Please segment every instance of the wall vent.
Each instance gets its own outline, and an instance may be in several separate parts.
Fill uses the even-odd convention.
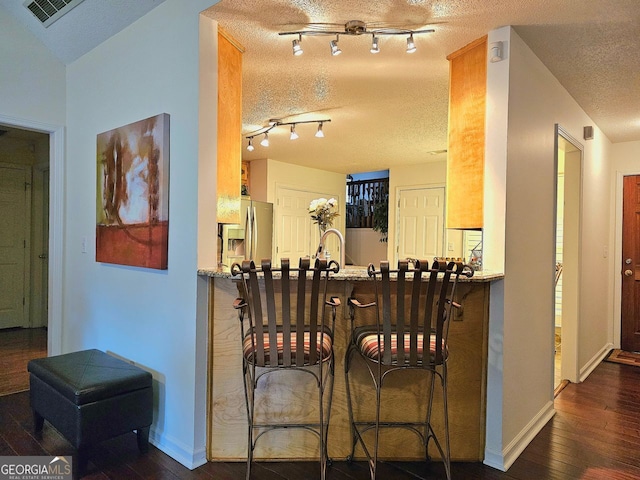
[[[76,6],[85,0],[28,0],[22,4],[42,23],[44,27],[48,27],[53,23],[66,14]]]

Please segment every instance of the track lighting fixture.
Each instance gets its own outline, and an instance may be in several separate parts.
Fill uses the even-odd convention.
[[[380,52],[379,43],[379,39],[377,36],[373,35],[372,39],[372,43],[371,47],[370,52],[375,54]]]
[[[336,36],[336,39],[330,41],[331,52],[332,56],[336,56],[342,53],[341,49],[338,47],[337,43],[340,37]]]
[[[267,148],[269,145],[268,133],[273,129],[279,126],[290,126],[290,140],[294,140],[299,138],[299,135],[296,131],[296,126],[300,124],[317,123],[318,127],[315,136],[320,138],[324,138],[323,127],[323,123],[332,121],[330,119],[310,120],[291,122],[284,122],[278,119],[271,119],[266,127],[264,127],[244,137],[248,140],[247,149],[250,152],[254,151],[253,139],[257,136],[264,135],[264,137],[259,144]]]
[[[407,47],[406,52],[409,53],[414,53],[416,50],[416,48],[413,37],[413,33],[412,35],[411,33],[407,39]]]
[[[410,28],[394,27],[396,26],[368,28],[365,22],[358,20],[351,20],[344,24],[343,28],[339,29],[343,24],[328,24],[324,23],[316,24],[310,24],[311,29],[288,32],[280,32],[279,35],[296,35],[298,38],[292,42],[294,55],[302,55],[301,43],[303,35],[318,35],[335,36],[335,39],[330,41],[331,53],[334,57],[342,52],[338,45],[340,35],[360,36],[365,35],[371,35],[371,44],[370,53],[375,54],[380,52],[379,41],[379,37],[385,35],[407,35],[407,53],[412,53],[417,50],[413,35],[434,32],[434,29],[430,29],[414,30]]]

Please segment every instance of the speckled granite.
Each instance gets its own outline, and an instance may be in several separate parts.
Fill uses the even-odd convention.
[[[357,281],[366,281],[370,280],[366,266],[350,266],[340,270],[337,274],[332,274],[331,278],[336,280]],[[501,273],[495,273],[484,271],[476,271],[471,279],[462,276],[459,281],[482,282],[488,282],[501,279],[505,276]],[[198,275],[219,278],[232,278],[231,273],[226,269],[216,268],[204,268],[198,269]]]

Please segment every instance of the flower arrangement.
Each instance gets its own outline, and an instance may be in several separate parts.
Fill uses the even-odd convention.
[[[309,207],[309,212],[314,223],[318,224],[320,229],[323,231],[332,226],[334,218],[339,215],[335,209],[338,201],[334,198],[327,199],[325,198],[320,198],[312,201]]]

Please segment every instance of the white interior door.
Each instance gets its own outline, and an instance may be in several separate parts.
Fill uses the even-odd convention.
[[[277,215],[276,222],[277,226],[276,237],[276,263],[280,263],[281,258],[289,258],[293,266],[297,266],[296,262],[299,257],[310,255],[311,241],[310,229],[311,221],[308,210],[310,201],[308,192],[305,192],[283,188],[279,188],[277,194]]]
[[[26,312],[25,280],[27,269],[27,243],[29,228],[28,191],[27,187],[30,183],[30,171],[28,167],[8,167],[0,166],[0,328],[21,327],[28,327],[28,319]]]
[[[443,186],[435,188],[405,189],[399,190],[398,223],[397,248],[398,259],[410,258],[427,259],[430,263],[434,257],[443,255],[444,229],[444,208],[445,190]]]
[[[309,212],[309,206],[312,200],[319,198],[331,198],[330,194],[315,192],[301,191],[283,187],[278,187],[276,191],[276,211],[274,215],[274,222],[276,226],[275,239],[275,249],[276,261],[279,265],[281,258],[289,258],[292,266],[297,266],[299,258],[314,254],[320,240],[318,226],[312,222]],[[339,259],[339,244],[335,236],[331,235],[327,240],[326,249],[330,251],[332,258]]]

